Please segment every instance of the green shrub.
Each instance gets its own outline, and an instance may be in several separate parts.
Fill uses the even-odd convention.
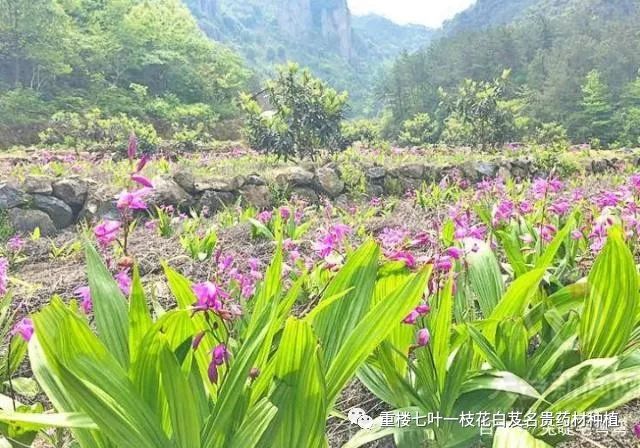
[[[381,138],[381,128],[380,124],[377,120],[365,119],[347,121],[343,123],[341,129],[343,138],[346,145],[351,145],[356,142],[359,142],[367,146],[372,146],[377,144]]]
[[[414,116],[414,117],[406,121],[402,125],[403,129],[399,137],[400,144],[408,146],[423,146],[435,143],[437,142],[437,125],[428,113],[421,113]]]
[[[264,92],[270,109],[265,110],[254,97],[246,94],[242,96],[242,105],[246,114],[245,135],[249,143],[254,149],[286,159],[293,158],[315,158],[321,150],[326,150],[332,152],[343,148],[343,137],[341,133],[341,123],[344,117],[347,98],[347,94],[337,92],[322,81],[313,77],[308,70],[300,70],[297,65],[291,64],[279,68],[277,78],[268,82]]]
[[[93,109],[83,114],[72,112],[58,112],[51,117],[48,128],[40,134],[41,143],[49,145],[57,144],[74,147],[86,148],[93,145],[99,145],[122,152],[126,151],[129,136],[133,131],[138,139],[139,148],[143,152],[152,152],[156,149],[159,139],[155,129],[151,124],[145,123],[124,114],[120,114],[106,119],[99,109]]]

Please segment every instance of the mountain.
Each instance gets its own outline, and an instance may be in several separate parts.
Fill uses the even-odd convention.
[[[183,0],[191,10],[201,27],[209,37],[232,48],[244,58],[249,68],[253,69],[260,78],[270,75],[276,65],[292,60],[311,69],[315,75],[324,79],[338,89],[349,91],[354,114],[365,114],[373,109],[369,93],[379,70],[403,51],[413,51],[427,44],[433,36],[433,30],[419,26],[401,26],[379,16],[352,16],[346,0],[247,0],[240,2],[233,0]]]
[[[441,91],[456,93],[463,80],[490,81],[501,76],[506,69],[510,71],[508,90],[510,105],[528,118],[519,125],[561,124],[574,141],[585,141],[589,126],[584,114],[586,92],[597,91],[603,103],[609,103],[609,110],[617,111],[615,120],[630,129],[638,126],[621,115],[625,107],[635,107],[639,100],[640,41],[637,29],[640,22],[640,0],[478,0],[474,5],[447,22],[428,48],[397,58],[392,69],[386,72],[378,90],[393,118],[391,122],[397,129],[406,120],[418,113],[436,114],[442,99]]]
[[[467,31],[477,31],[515,23],[530,19],[537,16],[551,19],[571,16],[577,13],[589,12],[592,16],[604,19],[621,19],[638,11],[639,2],[635,0],[478,0],[467,9],[459,13],[442,25],[442,36],[448,36]]]

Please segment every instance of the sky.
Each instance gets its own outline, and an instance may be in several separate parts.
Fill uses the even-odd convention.
[[[411,23],[420,24],[432,27],[438,27],[447,19],[451,18],[458,12],[462,11],[472,4],[476,0],[347,0],[352,13],[358,15],[373,13],[384,16],[394,21],[402,24]]]

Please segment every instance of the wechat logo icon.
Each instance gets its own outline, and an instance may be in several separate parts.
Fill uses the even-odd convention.
[[[359,408],[352,408],[348,413],[348,419],[351,423],[359,426],[363,429],[371,429],[373,425],[373,419],[369,416],[366,413],[363,409]]]

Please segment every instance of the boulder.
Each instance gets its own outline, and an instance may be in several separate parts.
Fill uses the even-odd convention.
[[[42,176],[31,176],[27,177],[23,183],[22,187],[26,193],[32,194],[53,195],[52,180]]]
[[[20,233],[30,233],[39,227],[41,236],[50,236],[55,234],[57,230],[53,222],[47,213],[40,210],[13,208],[8,211],[9,224],[11,225],[12,229]]]
[[[273,204],[273,199],[270,189],[265,185],[255,185],[249,184],[240,189],[240,194],[245,202],[254,207],[261,209],[269,208]]]
[[[244,183],[244,178],[241,176],[237,176],[230,179],[218,178],[214,178],[206,180],[201,181],[197,181],[193,184],[196,192],[200,193],[211,190],[216,191],[229,192],[233,192],[238,190]]]
[[[320,201],[318,195],[314,189],[307,187],[296,187],[291,190],[291,195],[296,197],[307,201],[311,203],[316,203]]]
[[[498,165],[492,162],[487,162],[481,161],[475,163],[474,167],[475,171],[479,174],[481,178],[491,178],[495,177],[499,169]]]
[[[84,205],[88,194],[88,184],[84,181],[79,179],[71,178],[69,179],[63,179],[53,183],[52,186],[54,196],[68,204],[76,213],[80,211]]]
[[[158,207],[170,205],[177,208],[188,208],[192,203],[192,197],[176,182],[171,177],[161,177],[153,178],[152,182],[154,187],[150,194],[147,196],[146,201],[149,206],[156,206]]]
[[[425,169],[424,165],[416,164],[409,164],[401,166],[397,169],[398,177],[403,177],[413,179],[421,179],[424,177],[424,173]]]
[[[365,171],[365,175],[368,179],[373,180],[380,180],[384,178],[386,174],[386,170],[384,167],[380,166],[374,166],[369,168]]]
[[[231,192],[209,190],[203,194],[199,201],[199,209],[207,209],[210,213],[214,213],[234,204],[237,199],[237,195]]]
[[[298,166],[293,166],[280,170],[276,175],[276,182],[283,187],[297,187],[295,186],[306,187],[311,186],[315,175],[310,171]]]
[[[246,177],[245,184],[247,185],[262,186],[267,185],[267,182],[263,178],[256,174],[252,174]]]
[[[32,204],[32,208],[45,212],[51,219],[57,229],[63,229],[69,226],[73,223],[74,214],[70,206],[63,201],[55,197],[45,195],[37,194],[33,196]]]
[[[195,178],[192,172],[183,170],[175,173],[173,179],[180,187],[188,193],[192,194],[196,194],[195,183]]]
[[[316,172],[317,181],[319,186],[329,197],[334,198],[341,194],[344,190],[345,184],[340,178],[337,172],[333,169],[329,167],[321,167]]]
[[[5,183],[0,183],[0,210],[4,210],[25,205],[29,203],[29,196],[24,192],[16,188]]]

